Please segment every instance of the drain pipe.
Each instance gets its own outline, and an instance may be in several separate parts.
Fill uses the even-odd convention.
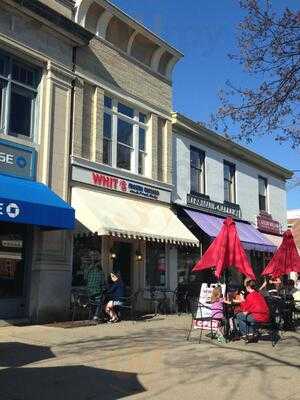
[[[72,177],[72,171],[71,158],[73,146],[74,132],[74,114],[75,104],[74,106],[75,98],[75,87],[76,81],[75,74],[76,70],[77,54],[77,46],[74,46],[72,52],[72,71],[74,75],[74,76],[71,83],[71,97],[70,114],[69,133],[70,131],[69,141],[68,164],[68,189],[67,202],[71,204],[71,184],[70,184]]]

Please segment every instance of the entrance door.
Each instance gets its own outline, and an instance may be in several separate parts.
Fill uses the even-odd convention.
[[[114,261],[113,267],[113,271],[118,272],[120,272],[123,281],[125,286],[128,288],[132,288],[132,270],[131,266],[132,258],[131,260],[132,249],[132,245],[131,243],[121,242],[116,242],[114,248],[116,253],[116,257]]]
[[[24,242],[26,225],[0,223],[0,319],[12,318],[16,318],[24,316],[25,310],[25,299],[24,280],[25,276],[24,257]]]

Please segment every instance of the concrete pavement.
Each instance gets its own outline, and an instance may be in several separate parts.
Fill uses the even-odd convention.
[[[242,341],[221,345],[206,338],[200,345],[196,341],[196,331],[191,342],[186,342],[185,333],[190,320],[185,316],[167,316],[134,323],[130,322],[69,328],[70,324],[16,327],[11,326],[0,328],[0,400],[71,400],[156,399],[263,400],[296,400],[300,398],[300,362],[300,332],[284,333],[283,338],[274,349],[268,340],[246,345]]]

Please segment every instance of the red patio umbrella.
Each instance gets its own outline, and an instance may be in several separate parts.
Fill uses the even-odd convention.
[[[296,272],[300,273],[300,257],[298,253],[296,245],[291,231],[287,230],[283,235],[283,239],[281,244],[263,271],[261,275],[270,275],[274,278],[282,276],[287,274],[291,272]]]
[[[246,254],[242,246],[237,232],[235,223],[231,217],[227,217],[218,235],[211,244],[203,256],[197,263],[193,269],[193,272],[213,267],[215,267],[215,274],[218,280],[226,268],[233,266],[240,272],[247,277],[254,279],[256,279]]]

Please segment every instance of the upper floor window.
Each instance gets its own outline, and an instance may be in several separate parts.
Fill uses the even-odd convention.
[[[190,174],[191,186],[190,191],[192,192],[205,194],[205,153],[202,151],[196,148],[191,146],[190,151]]]
[[[224,161],[224,201],[234,203],[236,202],[235,183],[235,165],[228,162]]]
[[[145,172],[146,146],[147,124],[147,115],[129,106],[107,96],[105,96],[104,101],[105,110],[103,124],[103,163],[114,167],[124,169],[144,176]]]
[[[262,177],[258,177],[259,195],[259,210],[262,211],[267,211],[267,179]]]
[[[28,138],[32,138],[35,125],[35,114],[37,91],[39,80],[39,72],[29,65],[18,60],[6,54],[0,53],[0,132],[4,134]]]

